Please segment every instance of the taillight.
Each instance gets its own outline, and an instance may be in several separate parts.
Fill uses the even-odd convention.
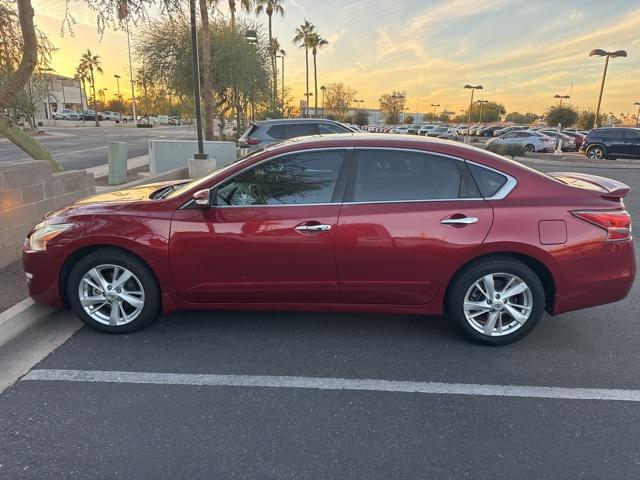
[[[608,232],[605,241],[616,241],[627,240],[631,238],[631,233],[632,229],[631,222],[631,218],[628,212],[624,210],[596,210],[592,211],[576,211],[570,212],[575,216],[594,225],[602,228]]]
[[[250,138],[248,138],[239,140],[239,145],[244,147],[247,146],[254,145],[258,145],[261,141],[257,139],[248,137]]]

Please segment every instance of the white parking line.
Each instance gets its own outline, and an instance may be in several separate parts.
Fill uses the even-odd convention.
[[[640,402],[640,390],[573,388],[530,386],[469,384],[379,380],[373,379],[357,379],[277,376],[186,374],[133,372],[76,370],[43,370],[32,371],[21,379],[28,381],[61,381],[142,384],[175,385],[249,387],[286,388],[297,388],[327,390],[354,390],[378,392],[393,392],[450,395],[492,396],[581,400],[600,400]]]

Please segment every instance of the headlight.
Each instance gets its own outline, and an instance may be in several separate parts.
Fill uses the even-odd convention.
[[[46,251],[47,243],[56,237],[56,236],[72,227],[72,224],[65,224],[56,224],[39,226],[31,235],[29,238],[29,249],[36,251]]]

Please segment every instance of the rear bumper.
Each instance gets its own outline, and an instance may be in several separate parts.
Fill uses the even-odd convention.
[[[636,271],[635,255],[633,241],[604,243],[602,248],[598,255],[594,255],[588,259],[582,258],[566,260],[559,265],[562,271],[563,281],[557,285],[553,311],[554,315],[585,308],[616,302],[626,298],[632,287],[635,279]]]

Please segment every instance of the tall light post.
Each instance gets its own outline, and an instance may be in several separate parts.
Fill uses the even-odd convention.
[[[119,99],[120,95],[119,80],[121,77],[120,75],[116,74],[114,74],[114,78],[116,78],[117,86],[117,96]]]
[[[429,106],[433,107],[433,118],[435,122],[436,114],[436,108],[441,106],[439,105],[441,104],[433,104],[433,103]]]
[[[561,109],[562,105],[562,100],[565,99],[570,99],[570,95],[559,95],[557,94],[553,96],[555,99],[559,99],[559,106]]]
[[[394,100],[394,106],[395,108],[398,112],[398,123],[402,123],[400,119],[400,113],[402,113],[402,117],[404,118],[404,112],[402,111],[401,110],[399,105],[397,101],[402,100],[406,98],[404,95],[395,95],[395,94],[390,97]]]
[[[202,126],[200,84],[200,75],[198,51],[196,12],[195,0],[190,0],[190,20],[193,63],[194,96],[196,120],[197,140],[197,147],[198,151],[194,155],[194,159],[207,160],[208,156],[204,151],[204,144]]]
[[[251,45],[258,45],[258,40],[257,31],[250,29],[245,32],[245,40]],[[251,121],[253,121],[255,116],[255,103],[252,97],[250,98],[251,114]],[[284,63],[283,65],[283,79],[284,77]],[[284,81],[283,84],[284,86]]]
[[[326,86],[322,85],[321,87],[322,95],[322,116],[324,119],[325,115],[325,98]]]
[[[488,100],[477,100],[476,103],[478,103],[480,106],[479,116],[478,127],[479,128],[481,124],[482,119],[482,115],[483,109],[484,104],[488,103]]]
[[[305,114],[304,117],[307,118],[309,117],[309,109],[310,97],[314,96],[313,95],[313,93],[311,92],[304,94],[306,98],[305,110]],[[314,113],[317,115],[317,112]]]
[[[281,89],[282,113],[284,117],[285,101],[285,84],[284,86],[285,80],[285,51],[280,49],[280,54],[276,55],[276,59],[277,58],[281,59]]]
[[[128,17],[127,15],[126,22],[127,43],[128,49],[129,72],[130,74],[131,96],[133,126],[137,128],[137,115],[136,111],[135,88],[135,83],[133,77],[132,61],[131,56],[130,37]]]
[[[471,116],[473,104],[473,101],[474,93],[476,89],[480,90],[484,89],[482,85],[470,85],[468,84],[464,86],[464,89],[471,89],[471,97],[468,115],[468,123],[466,132],[465,143],[469,143],[469,133],[471,120]]]
[[[604,56],[606,57],[599,95],[595,114],[593,128],[598,128],[598,120],[601,103],[605,82],[609,59],[610,58],[623,57],[627,57],[627,52],[624,50],[618,50],[613,52],[609,52],[601,49],[594,49],[589,53],[589,57],[596,56]]]
[[[638,106],[638,110],[636,118],[636,127],[637,129],[640,125],[640,102],[635,102],[634,105]]]

